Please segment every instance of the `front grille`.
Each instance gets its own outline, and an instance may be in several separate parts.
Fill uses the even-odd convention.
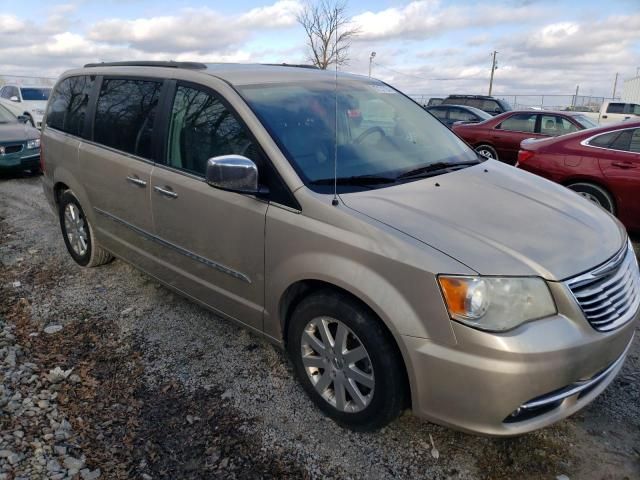
[[[571,291],[585,316],[594,329],[604,332],[618,328],[633,318],[640,306],[640,274],[638,268],[638,264],[633,248],[629,241],[628,246],[606,263],[592,271],[569,280],[565,283]]]
[[[11,154],[21,152],[23,148],[23,144],[15,144],[11,145],[8,145],[0,146],[0,151],[4,150],[4,154]]]

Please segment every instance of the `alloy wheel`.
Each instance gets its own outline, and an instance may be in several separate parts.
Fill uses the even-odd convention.
[[[65,230],[69,243],[75,254],[81,257],[85,255],[88,249],[88,237],[86,223],[78,207],[74,203],[69,203],[65,206],[64,213],[64,220]]]
[[[355,333],[347,326],[339,320],[329,317],[319,317],[312,320],[306,325],[301,340],[301,352],[303,366],[314,388],[322,397],[327,402],[341,412],[355,413],[364,410],[370,403],[373,397],[375,380],[372,362],[366,349]]]

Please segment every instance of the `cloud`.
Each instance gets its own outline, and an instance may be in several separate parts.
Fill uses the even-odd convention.
[[[360,30],[359,40],[419,39],[423,39],[438,36],[446,32],[471,27],[487,27],[508,22],[529,22],[543,15],[543,11],[537,7],[525,6],[482,5],[460,6],[446,6],[438,0],[415,0],[402,7],[394,7],[376,12],[368,11],[352,17],[353,22]]]
[[[234,16],[226,16],[208,8],[185,9],[175,15],[125,20],[114,18],[98,22],[89,29],[87,36],[94,41],[117,45],[127,45],[146,52],[159,52],[178,53],[187,51],[201,54],[214,50],[230,50],[249,39],[256,30],[292,27],[296,22],[296,14],[301,5],[296,0],[280,0],[272,5],[253,9],[243,14]]]

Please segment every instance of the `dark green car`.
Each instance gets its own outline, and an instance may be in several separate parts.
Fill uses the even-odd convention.
[[[26,119],[14,116],[8,109],[0,105],[0,173],[5,172],[13,172],[26,170],[39,171],[40,141],[40,131],[25,123]]]

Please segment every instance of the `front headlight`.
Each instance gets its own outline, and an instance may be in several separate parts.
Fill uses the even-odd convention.
[[[478,329],[490,331],[505,331],[516,327],[525,322],[549,316],[556,313],[556,306],[546,282],[540,278],[532,277],[517,278],[513,277],[448,276],[439,276],[438,280],[451,318]]]
[[[40,147],[40,139],[33,139],[27,141],[27,149],[35,149]]]

